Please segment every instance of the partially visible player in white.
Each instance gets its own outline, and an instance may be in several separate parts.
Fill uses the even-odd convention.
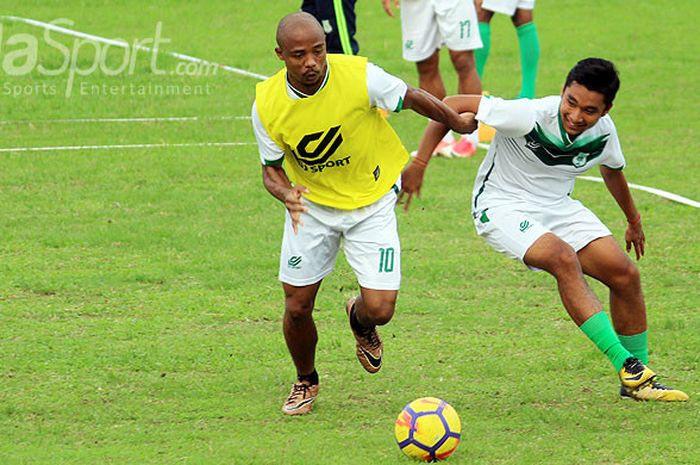
[[[446,91],[439,69],[439,58],[441,46],[445,45],[458,76],[458,94],[481,94],[481,85],[475,63],[474,50],[482,48],[482,44],[479,34],[477,15],[473,0],[382,0],[384,10],[390,17],[394,16],[392,5],[400,9],[402,31],[403,59],[416,63],[419,79],[419,87],[440,99],[446,97]],[[476,150],[479,133],[463,136],[458,142],[449,131],[435,150],[436,155],[470,157]]]
[[[496,136],[476,176],[471,207],[476,230],[495,250],[520,261],[533,270],[545,270],[555,277],[563,305],[572,319],[586,336],[607,356],[619,376],[621,396],[641,400],[684,401],[689,398],[684,392],[659,384],[654,372],[647,367],[648,353],[646,308],[638,269],[622,250],[607,227],[587,208],[571,197],[576,176],[597,165],[607,187],[628,221],[625,236],[627,252],[633,247],[638,261],[644,253],[645,240],[640,213],[636,207],[622,170],[625,164],[615,125],[608,114],[620,85],[618,74],[612,62],[597,58],[588,58],[577,63],[568,74],[561,95],[534,100],[522,99],[509,101],[473,95],[450,96],[444,100],[458,112],[474,112],[476,119],[496,129]],[[409,206],[412,194],[418,194],[431,151],[446,131],[442,124],[430,122],[412,165],[403,172],[403,187]],[[609,287],[612,325],[599,301],[584,279],[584,273]]]
[[[537,71],[540,54],[539,36],[533,15],[535,0],[475,0],[479,25],[479,32],[484,46],[475,53],[477,71],[482,82],[484,81],[484,71],[489,56],[491,44],[491,32],[490,23],[495,13],[507,15],[515,28],[519,43],[521,72],[521,87],[517,98],[535,98]]]

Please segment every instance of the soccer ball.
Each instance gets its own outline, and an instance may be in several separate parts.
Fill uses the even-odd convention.
[[[461,424],[459,417],[455,409],[443,400],[432,397],[423,397],[415,400],[407,405],[400,413],[395,423],[395,435],[399,448],[410,457],[431,462],[444,459],[454,452],[460,440]]]

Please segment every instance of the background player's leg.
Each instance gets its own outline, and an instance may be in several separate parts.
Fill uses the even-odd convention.
[[[606,285],[610,291],[610,309],[614,327],[625,347],[644,363],[648,363],[647,328],[646,308],[638,269],[610,235],[593,241],[577,253],[584,273],[596,279]]]
[[[458,93],[463,94],[481,94],[481,83],[476,69],[474,57],[474,52],[470,50],[466,51],[456,51],[450,50],[449,52],[452,63],[458,75]]]
[[[336,28],[343,51],[346,54],[355,55],[359,53],[359,45],[355,39],[356,27],[356,23],[355,6],[356,0],[334,0],[334,12],[337,27]]]
[[[429,57],[427,59],[416,62],[417,69],[419,77],[419,87],[439,99],[443,99],[446,95],[446,91],[439,70],[439,49],[436,49],[434,53]]]
[[[354,38],[356,28],[355,5],[356,0],[304,0],[301,9],[313,15],[321,24],[326,36],[326,46],[329,53],[357,54],[360,48]]]
[[[458,93],[463,94],[481,94],[481,82],[478,74],[476,68],[474,56],[474,51],[470,50],[462,51],[457,51],[449,50],[450,57],[458,76]],[[469,157],[475,153],[479,140],[479,135],[477,130],[472,133],[462,135],[459,140],[452,149],[452,155],[460,157]]]
[[[534,98],[536,94],[536,82],[538,65],[540,54],[540,49],[539,38],[536,26],[534,22],[532,10],[517,9],[512,19],[513,23],[516,28],[519,43],[521,68],[521,88],[518,97],[523,98]]]
[[[492,11],[482,9],[478,2],[476,3],[477,9],[477,14],[479,25],[480,36],[483,44],[482,48],[475,50],[475,59],[477,72],[481,80],[483,80],[484,70],[490,53],[491,35],[490,22],[494,14]]]

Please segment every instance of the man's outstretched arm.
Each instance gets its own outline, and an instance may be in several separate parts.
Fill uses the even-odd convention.
[[[409,209],[413,194],[419,196],[425,170],[435,148],[450,128],[444,121],[449,118],[454,118],[453,114],[461,118],[461,122],[470,125],[468,133],[477,129],[477,122],[475,118],[481,99],[481,95],[460,95],[450,96],[441,101],[421,90],[409,88],[406,94],[405,108],[407,100],[415,111],[432,119],[429,123],[419,144],[416,156],[413,161],[404,171],[402,175],[402,191],[400,197],[401,202],[405,199],[405,210]],[[434,114],[443,111],[442,119]]]
[[[460,115],[460,113],[475,113],[478,108],[478,100],[473,110],[460,109],[465,106],[462,102],[469,99],[461,99],[457,97],[476,97],[481,98],[481,96],[458,96],[445,98],[445,102],[438,99],[422,89],[416,89],[408,86],[403,103],[403,108],[409,108],[418,113],[429,118],[438,123],[442,123],[445,127],[445,132],[449,129],[462,134],[470,133],[477,129],[477,124],[473,114],[467,115]]]
[[[644,255],[645,245],[645,237],[642,226],[641,217],[636,207],[627,182],[622,170],[616,170],[600,165],[600,172],[607,188],[626,216],[628,225],[625,233],[626,249],[629,253],[633,244],[637,260],[638,260]]]

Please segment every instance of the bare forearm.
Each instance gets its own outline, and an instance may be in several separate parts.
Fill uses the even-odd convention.
[[[448,96],[442,101],[447,105],[458,113],[470,112],[476,114],[478,111],[482,96],[480,95],[461,94],[459,95]]]
[[[405,105],[414,111],[435,121],[445,124],[449,126],[455,122],[458,116],[456,112],[444,104],[443,102],[422,89],[408,89]]]
[[[468,125],[462,117],[458,114],[463,111],[468,111],[470,110],[455,111],[454,107],[436,98],[430,94],[420,89],[409,88],[404,103],[404,108],[409,108],[420,114],[445,125],[449,128],[457,132],[464,133],[468,129]]]
[[[448,126],[444,123],[433,120],[428,125],[419,145],[416,157],[420,165],[427,165],[431,157],[432,152],[439,142],[449,130]],[[464,117],[467,112],[474,114],[477,112],[481,96],[475,95],[459,95],[446,97],[443,101],[447,106],[459,113]]]
[[[285,198],[292,189],[292,185],[283,168],[274,166],[263,166],[262,169],[263,184],[268,192],[283,203],[285,202]]]
[[[430,121],[420,141],[417,151],[415,159],[419,161],[419,164],[427,166],[427,165],[431,158],[434,149],[449,130],[445,124],[434,121]]]
[[[625,177],[622,171],[613,170],[602,166],[600,170],[607,188],[627,218],[628,222],[636,222],[640,216],[631,193]]]

